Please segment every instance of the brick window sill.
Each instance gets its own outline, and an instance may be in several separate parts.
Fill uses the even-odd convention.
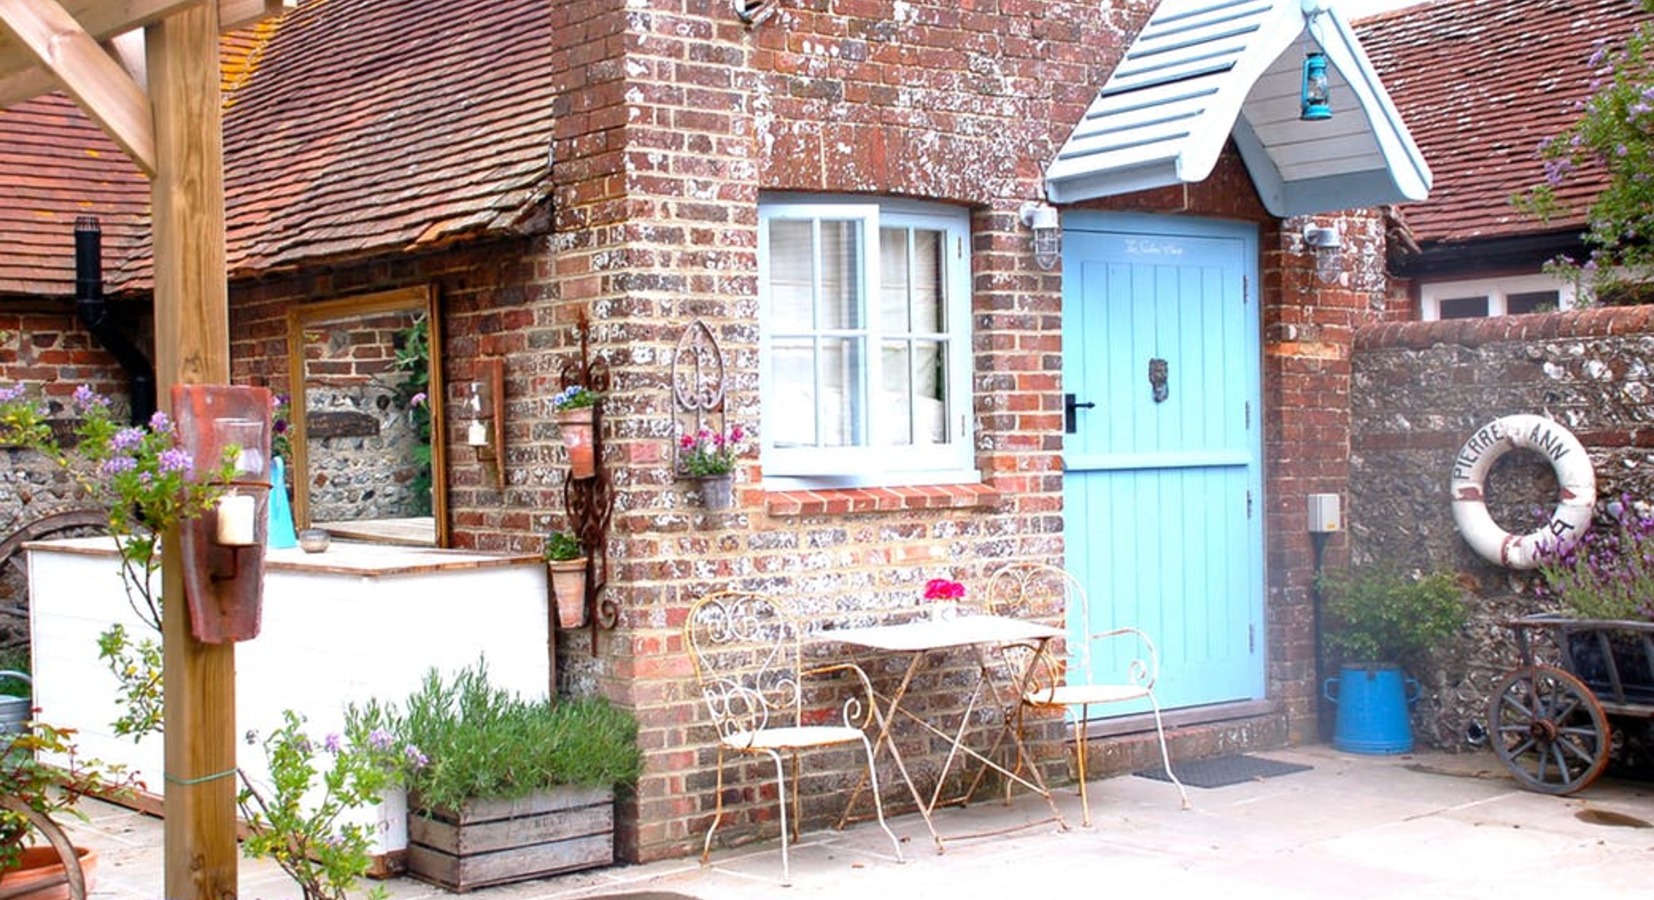
[[[992,507],[999,503],[1000,495],[997,489],[985,484],[960,484],[898,487],[844,488],[768,492],[763,495],[766,513],[774,517],[785,517],[907,511],[911,510]]]

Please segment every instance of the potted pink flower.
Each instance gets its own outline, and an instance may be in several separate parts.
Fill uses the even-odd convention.
[[[733,474],[740,445],[747,437],[743,428],[738,423],[725,431],[715,431],[704,427],[693,434],[684,434],[679,441],[679,457],[681,467],[688,476],[699,481],[703,505],[710,510],[724,510],[733,506]]]

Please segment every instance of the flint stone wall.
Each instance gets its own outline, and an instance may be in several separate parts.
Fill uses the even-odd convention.
[[[1448,486],[1455,455],[1477,430],[1498,417],[1527,412],[1551,418],[1572,432],[1586,447],[1597,479],[1597,519],[1611,500],[1654,503],[1654,307],[1628,307],[1486,319],[1375,325],[1357,330],[1352,361],[1352,453],[1347,516],[1350,561],[1354,566],[1385,559],[1416,570],[1446,569],[1457,574],[1470,596],[1471,624],[1453,645],[1441,649],[1428,671],[1414,672],[1422,690],[1413,714],[1418,741],[1450,750],[1469,747],[1467,735],[1486,723],[1486,705],[1499,680],[1520,661],[1504,619],[1554,608],[1535,592],[1536,573],[1506,569],[1482,559],[1463,541],[1452,519]],[[1503,530],[1523,534],[1545,525],[1557,502],[1557,482],[1549,463],[1532,451],[1510,452],[1494,464],[1485,484],[1489,511]]]

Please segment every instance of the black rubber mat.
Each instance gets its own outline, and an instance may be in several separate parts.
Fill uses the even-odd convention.
[[[1190,787],[1215,788],[1294,773],[1313,768],[1308,765],[1283,762],[1246,755],[1232,755],[1192,761],[1173,761],[1172,767],[1180,781]],[[1157,768],[1135,772],[1137,776],[1163,781],[1169,781],[1164,769]]]

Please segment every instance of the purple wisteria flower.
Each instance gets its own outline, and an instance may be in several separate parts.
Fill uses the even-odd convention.
[[[142,443],[145,433],[142,429],[128,427],[119,430],[110,438],[109,449],[113,452],[124,453],[136,449]]]
[[[416,745],[408,744],[404,750],[404,754],[409,764],[416,769],[424,768],[429,762],[428,758]]]
[[[162,452],[158,457],[157,462],[158,467],[161,472],[179,472],[187,475],[193,473],[193,459],[190,453],[184,449],[175,447]]]

